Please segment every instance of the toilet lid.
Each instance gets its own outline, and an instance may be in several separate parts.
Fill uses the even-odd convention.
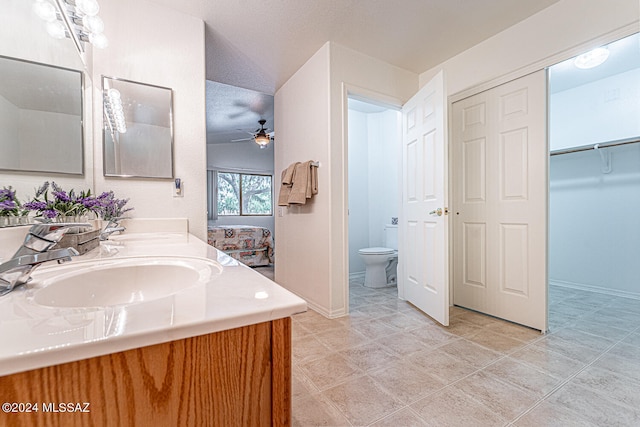
[[[391,254],[395,252],[395,250],[390,248],[378,247],[374,247],[370,248],[364,248],[359,250],[359,253],[364,254]]]

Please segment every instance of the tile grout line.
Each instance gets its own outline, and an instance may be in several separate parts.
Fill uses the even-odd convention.
[[[502,356],[495,360],[481,367],[479,367],[474,371],[458,379],[417,399],[407,404],[401,408],[378,419],[372,422],[374,423],[401,411],[405,409],[409,409],[421,419],[422,419],[410,406],[419,401],[442,391],[453,386],[466,379],[507,358],[512,354],[525,348],[544,338],[545,335],[541,335],[540,337],[529,343],[523,343],[524,345],[508,353],[502,353]],[[470,343],[495,352],[495,350],[490,349],[461,336],[457,341],[464,340]],[[469,395],[472,400],[486,408],[485,404],[477,400],[473,396]],[[508,425],[509,421],[505,420],[507,424]]]
[[[599,354],[596,358],[563,381],[542,397],[528,409],[523,412],[510,422],[508,426],[512,426],[516,422],[539,406],[541,404],[549,397],[566,385],[580,374],[590,367],[599,360],[614,347],[621,343],[640,329],[638,326],[637,328],[629,332],[619,340],[614,342]]]
[[[392,416],[402,411],[407,410],[419,419],[424,421],[421,415],[410,407],[421,400],[432,396],[461,382],[512,356],[516,352],[521,351],[538,343],[546,337],[566,329],[570,329],[578,322],[586,320],[585,316],[596,313],[604,307],[598,306],[577,316],[569,322],[564,323],[551,333],[543,334],[531,341],[523,343],[524,345],[501,355],[500,357],[464,376],[400,407],[396,410],[386,414],[368,424],[370,425]],[[511,426],[539,406],[552,395],[565,386],[579,375],[598,361],[614,347],[621,343],[636,332],[640,331],[640,326],[628,332],[618,340],[613,342],[607,347],[594,359],[569,377],[561,382],[511,421],[505,420],[507,425]],[[371,302],[363,307],[379,306],[392,310],[397,314],[405,314],[400,308],[387,307],[383,302]],[[329,405],[344,417],[349,425],[354,426],[347,416],[333,402],[329,401]],[[463,340],[481,347],[496,351],[470,340],[466,336],[458,335],[457,341]],[[360,372],[357,378],[367,377],[372,379],[368,371],[357,368]],[[318,395],[333,387],[346,383],[351,380],[346,380],[320,391],[316,385]],[[469,395],[471,399],[486,408],[486,405]],[[376,292],[373,296],[384,295],[388,296],[387,292]],[[367,343],[376,342],[373,338],[367,337]],[[447,344],[443,343],[432,349],[434,351]],[[378,320],[377,316],[370,319],[361,319],[365,321]],[[384,391],[389,392],[387,388],[376,382]],[[510,337],[510,335],[492,331],[499,335]],[[365,295],[350,295],[358,298],[365,297]],[[318,332],[313,330],[310,335],[316,336]],[[512,384],[520,389],[527,390],[517,384]],[[331,353],[338,353],[343,350],[332,350]],[[555,354],[564,355],[553,350],[548,350]],[[500,376],[496,378],[501,382],[505,381]],[[545,372],[538,367],[532,367],[541,372]],[[568,301],[572,298],[564,298],[561,302]],[[401,328],[397,332],[409,332]],[[531,367],[527,362],[518,362],[524,364]],[[307,376],[303,374],[310,382],[314,384]],[[349,324],[341,326],[349,328]],[[580,331],[588,334],[590,332]]]

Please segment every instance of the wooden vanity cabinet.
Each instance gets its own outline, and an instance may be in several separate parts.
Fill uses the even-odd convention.
[[[0,377],[0,401],[7,402],[38,403],[38,412],[24,413],[0,413],[0,426],[185,426],[290,426],[291,398],[291,318],[285,318],[239,328],[121,352]],[[68,403],[82,405],[89,402],[88,412],[68,412]],[[51,412],[52,407],[58,409],[61,402],[67,412]]]

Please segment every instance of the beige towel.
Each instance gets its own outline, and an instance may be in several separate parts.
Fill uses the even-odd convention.
[[[289,169],[290,168],[283,170],[281,175],[282,183],[278,199],[278,206],[288,206],[289,202],[288,201],[292,186],[289,184],[285,184],[285,180],[287,176]]]
[[[309,161],[304,163],[297,163],[295,169],[293,184],[288,199],[288,204],[305,204],[306,202],[308,184],[310,180],[309,171]]]
[[[282,179],[282,184],[291,186],[293,184],[295,171],[296,167],[299,163],[300,162],[295,162],[288,166],[288,168],[283,172]]]

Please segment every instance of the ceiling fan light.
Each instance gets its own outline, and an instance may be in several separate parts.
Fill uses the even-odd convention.
[[[269,136],[267,135],[261,134],[263,135],[256,135],[254,139],[255,143],[261,146],[262,147],[264,147],[269,144],[270,140]]]
[[[576,57],[574,61],[575,66],[580,69],[589,69],[594,68],[602,64],[608,59],[609,55],[609,50],[605,47],[599,47]]]

